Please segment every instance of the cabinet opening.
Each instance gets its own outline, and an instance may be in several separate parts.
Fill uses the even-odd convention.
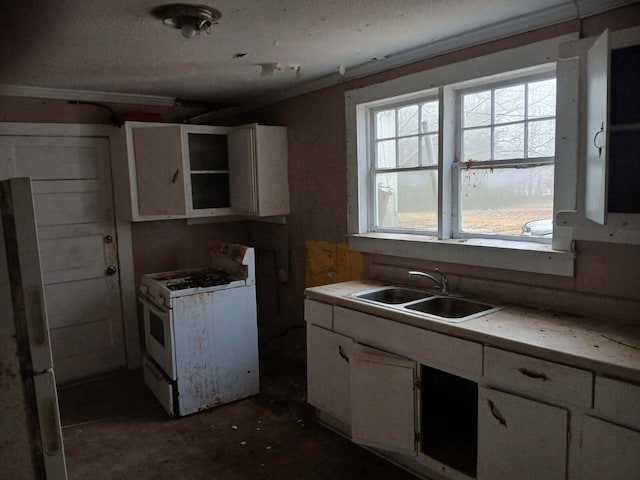
[[[227,135],[219,134],[197,134],[189,133],[188,137],[189,159],[191,171],[195,171],[228,170],[228,158]]]
[[[230,207],[229,173],[211,173],[193,174],[191,175],[192,197],[192,201],[193,209],[226,208]]]
[[[637,187],[637,180],[640,175],[640,165],[637,152],[640,147],[640,97],[637,93],[637,80],[640,75],[640,45],[612,50],[611,55],[610,129],[609,150],[609,170],[608,211],[616,213],[640,213],[640,191]]]
[[[462,378],[421,364],[421,393],[420,397],[421,435],[421,451],[430,457],[472,477],[476,477],[477,439],[478,407],[477,408],[478,388],[476,383]]]

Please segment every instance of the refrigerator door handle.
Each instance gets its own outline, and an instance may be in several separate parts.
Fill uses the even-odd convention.
[[[30,333],[29,340],[33,347],[42,347],[48,345],[48,329],[46,315],[43,306],[42,290],[38,287],[31,287],[25,291],[27,325]]]
[[[42,426],[42,431],[43,449],[47,455],[56,455],[60,453],[61,449],[61,443],[59,422],[58,407],[55,398],[49,396],[42,399],[40,403]]]

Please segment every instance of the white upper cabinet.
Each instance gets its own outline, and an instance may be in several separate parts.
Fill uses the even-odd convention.
[[[183,218],[247,215],[252,216],[272,216],[289,214],[286,127],[268,127],[255,124],[236,128],[196,125],[183,125],[137,122],[126,122],[125,129],[127,148],[129,181],[131,196],[131,221]]]
[[[556,225],[574,227],[573,239],[633,244],[640,244],[640,191],[637,180],[640,175],[640,162],[637,155],[640,150],[640,97],[636,81],[640,73],[640,26],[627,29],[611,32],[607,30],[597,39],[584,39],[566,44],[561,48],[561,56],[578,58],[581,65],[581,84],[584,91],[579,102],[581,111],[585,114],[584,124],[580,125],[580,172],[577,192],[584,197],[584,204],[577,203],[577,209],[569,207],[567,211],[559,211],[556,217]],[[558,111],[572,108],[573,96],[558,96]],[[559,92],[572,82],[558,74]],[[560,125],[558,141],[559,146],[567,137],[561,130],[564,126]],[[563,190],[561,184],[557,190]]]

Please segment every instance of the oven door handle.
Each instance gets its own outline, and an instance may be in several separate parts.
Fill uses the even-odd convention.
[[[171,310],[156,305],[145,298],[141,297],[138,297],[139,300],[144,306],[157,315],[165,317],[169,315],[170,311]]]

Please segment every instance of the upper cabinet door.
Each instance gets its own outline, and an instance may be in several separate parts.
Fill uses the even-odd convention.
[[[138,210],[140,215],[186,215],[184,177],[180,126],[161,127],[149,128],[145,127],[132,129],[133,145],[135,156],[135,168],[137,184],[137,194]]]
[[[228,137],[229,163],[229,174],[231,207],[234,212],[246,214],[256,214],[258,209],[257,197],[256,174],[256,143],[255,138],[256,134],[255,127],[249,126],[249,127],[236,129],[229,132]]]
[[[585,149],[586,161],[585,213],[587,218],[600,224],[606,224],[608,205],[608,172],[607,149],[609,138],[609,87],[610,53],[609,30],[605,31],[589,50],[587,57],[587,125],[586,144]]]

